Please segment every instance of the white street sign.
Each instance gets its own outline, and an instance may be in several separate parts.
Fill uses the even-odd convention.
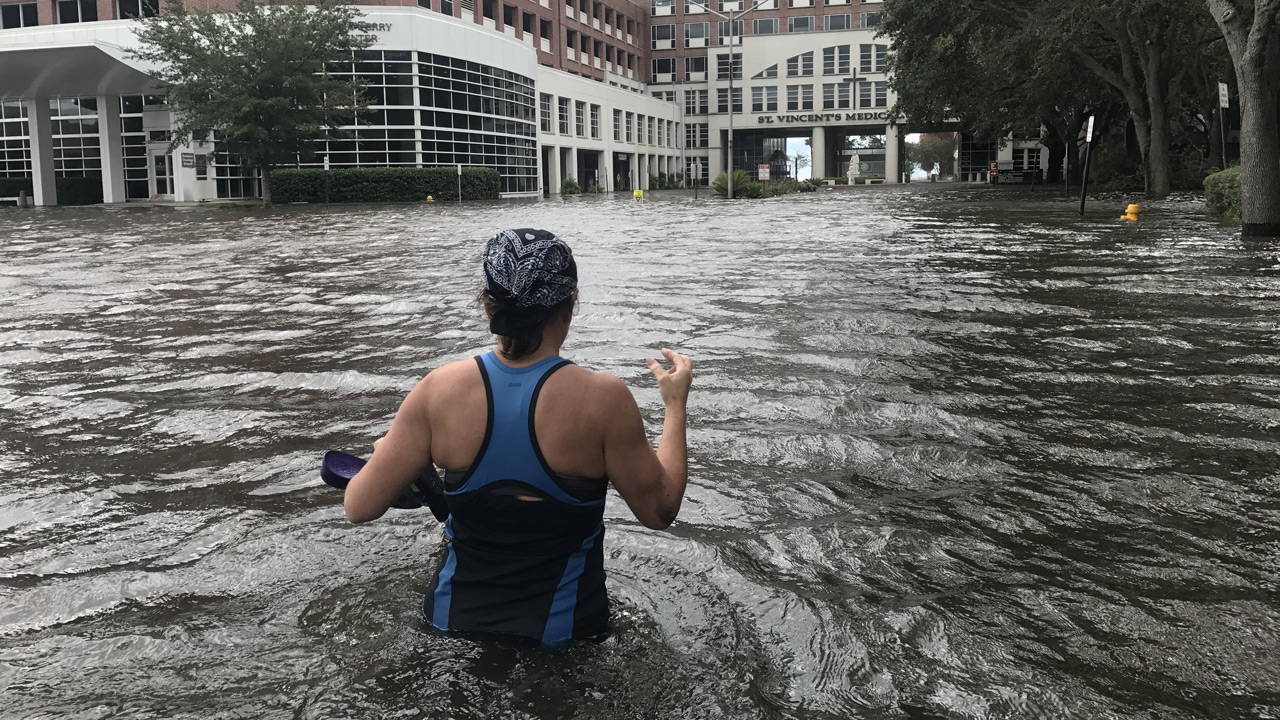
[[[1226,109],[1230,107],[1229,96],[1229,86],[1225,83],[1218,83],[1220,108]]]
[[[1095,120],[1095,116],[1090,116],[1088,123],[1087,129],[1086,142],[1091,142],[1093,137]]]

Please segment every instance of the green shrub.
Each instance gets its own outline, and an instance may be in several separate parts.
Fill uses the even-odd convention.
[[[380,167],[376,168],[341,168],[327,171],[328,199],[332,203],[425,201],[429,196],[438,201],[457,201],[459,178],[455,167],[423,168]],[[278,169],[271,173],[272,199],[279,203],[305,202],[322,204],[326,198],[326,171],[319,169],[290,169]],[[501,185],[499,172],[491,168],[463,167],[461,179],[462,200],[498,199]]]
[[[1224,221],[1235,224],[1240,224],[1242,220],[1241,168],[1237,165],[1220,172],[1214,173],[1205,178],[1203,185],[1209,214]]]
[[[55,181],[57,204],[67,206],[98,204],[103,203],[102,179],[97,177],[58,177]],[[0,197],[16,197],[25,191],[30,199],[34,197],[32,178],[0,178]]]
[[[580,194],[582,191],[581,187],[576,179],[572,177],[567,177],[562,181],[561,190],[561,194],[567,195],[576,194]]]
[[[741,169],[735,169],[733,177],[734,191],[735,198],[757,198],[763,195],[763,184],[752,180],[746,171]],[[728,185],[728,176],[723,172],[711,182],[711,187],[714,192],[722,197],[727,197]]]
[[[596,184],[592,184],[586,188],[585,192],[592,194],[603,194],[605,191],[600,185]]]

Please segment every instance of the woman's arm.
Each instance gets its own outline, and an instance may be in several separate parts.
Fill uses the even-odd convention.
[[[410,393],[402,403],[388,433],[374,443],[374,452],[369,462],[351,481],[345,490],[344,507],[348,520],[354,523],[367,522],[381,517],[413,480],[431,465],[431,435],[426,401],[432,376],[428,375]]]

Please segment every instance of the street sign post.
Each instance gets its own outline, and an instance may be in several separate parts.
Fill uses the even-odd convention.
[[[1222,158],[1223,162],[1222,166],[1224,170],[1227,168],[1227,116],[1226,111],[1230,106],[1228,84],[1219,82],[1218,86],[1219,92],[1219,103],[1220,123],[1222,142]]]
[[[1091,161],[1092,138],[1094,133],[1095,117],[1091,115],[1088,120],[1086,136],[1086,152],[1084,164],[1082,171],[1082,184],[1079,214],[1084,215],[1087,190],[1088,186]]]
[[[462,202],[462,185],[461,181],[462,173],[462,167],[460,163],[457,166],[457,175],[458,197],[458,201],[460,205]]]

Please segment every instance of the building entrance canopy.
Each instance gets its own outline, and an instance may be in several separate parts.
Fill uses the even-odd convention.
[[[155,81],[147,72],[153,69],[142,61],[128,58],[125,48],[137,45],[132,21],[105,21],[86,24],[54,25],[0,32],[0,98],[25,100],[64,97],[142,94],[156,91]]]
[[[40,99],[60,96],[65,97],[137,94],[155,90],[155,83],[151,77],[117,56],[111,51],[122,52],[117,48],[104,47],[96,42],[78,46],[9,48],[0,44],[0,98],[17,99]]]

